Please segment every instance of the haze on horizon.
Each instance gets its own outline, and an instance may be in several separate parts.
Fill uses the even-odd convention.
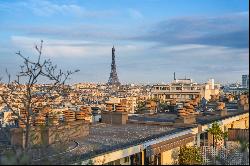
[[[44,40],[44,58],[49,58],[63,70],[72,69],[81,69],[78,73],[73,76],[70,82],[107,82],[109,77],[111,60],[111,49],[114,44],[116,50],[116,59],[118,76],[121,83],[142,83],[171,82],[173,78],[173,72],[176,72],[177,78],[190,78],[198,82],[204,82],[213,77],[216,82],[224,83],[233,82],[241,82],[241,74],[248,74],[249,68],[249,0],[243,0],[187,0],[107,0],[103,1],[95,0],[74,0],[70,1],[64,0],[27,0],[21,1],[13,0],[11,1],[0,1],[0,77],[5,75],[5,67],[14,75],[18,69],[18,65],[22,63],[15,53],[20,50],[23,54],[32,58],[35,54],[34,45],[39,44],[40,40]]]

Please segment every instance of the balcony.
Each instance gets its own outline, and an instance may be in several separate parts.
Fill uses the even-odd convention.
[[[156,90],[154,89],[150,92],[155,93],[199,93],[202,91],[200,90],[196,90],[198,89],[194,90]]]

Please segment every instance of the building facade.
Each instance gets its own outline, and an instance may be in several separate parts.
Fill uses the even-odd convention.
[[[116,109],[123,108],[119,110],[122,112],[128,112],[130,114],[134,114],[135,112],[136,107],[137,105],[137,101],[136,97],[130,97],[122,98],[110,97],[108,101],[104,102],[106,103],[106,110],[111,111],[116,111],[118,110]]]
[[[242,87],[245,88],[249,89],[249,75],[242,75]]]
[[[177,79],[172,82],[173,83],[162,85],[154,85],[151,90],[152,96],[154,98],[158,98],[164,101],[170,101],[176,98],[177,102],[181,102],[198,97],[202,98],[203,97],[207,100],[211,99],[211,95],[218,95],[220,91],[220,84],[218,84],[214,83],[214,79],[210,79],[207,83],[203,84],[199,84],[195,82],[192,81],[192,79]]]

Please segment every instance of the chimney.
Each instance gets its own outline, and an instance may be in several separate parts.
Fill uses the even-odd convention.
[[[107,111],[102,111],[101,115],[102,121],[102,123],[113,124],[119,125],[123,125],[127,123],[128,117],[128,113],[126,112]]]
[[[175,123],[188,124],[192,124],[196,123],[196,116],[193,112],[192,114],[189,109],[183,108],[179,108],[178,111],[177,118],[175,119]]]

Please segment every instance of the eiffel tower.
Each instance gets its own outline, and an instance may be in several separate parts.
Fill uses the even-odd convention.
[[[116,70],[115,57],[115,49],[113,45],[112,52],[112,57],[111,70],[109,79],[107,84],[110,85],[120,86],[121,85],[118,78]]]

